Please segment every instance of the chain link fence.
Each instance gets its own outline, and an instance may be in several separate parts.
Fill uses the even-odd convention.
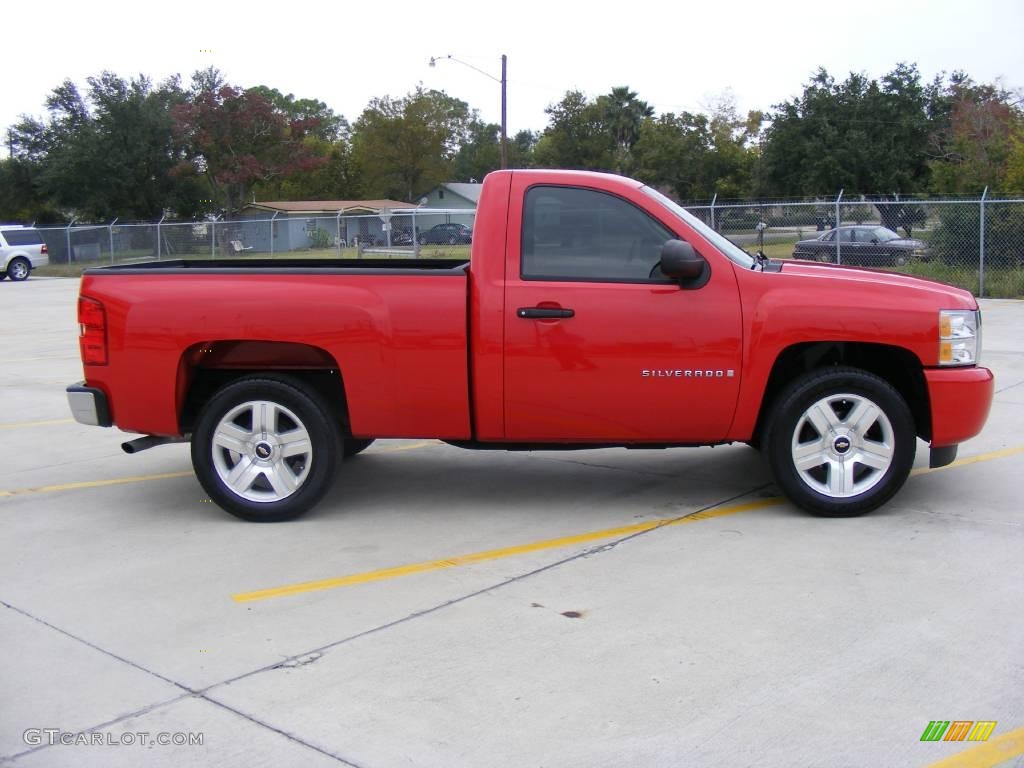
[[[844,199],[840,193],[834,198],[809,201],[717,202],[685,206],[688,210],[750,252],[761,248],[771,258],[798,258],[890,270],[943,281],[971,290],[975,295],[1014,298],[1024,296],[1024,199],[960,199],[870,198]]]
[[[278,215],[268,218],[244,218],[190,222],[119,223],[38,228],[48,248],[51,265],[67,265],[70,273],[85,267],[156,260],[258,258],[321,258],[325,259],[374,258],[441,258],[468,259],[475,213],[473,209],[380,210],[377,214],[337,214],[330,216]]]
[[[1024,199],[844,199],[839,194],[835,198],[806,201],[718,202],[686,206],[691,212],[750,252],[761,248],[771,258],[800,258],[898,271],[958,285],[982,296],[1024,297]],[[475,210],[431,208],[382,210],[375,214],[293,215],[196,222],[118,223],[40,229],[54,265],[67,264],[70,273],[84,266],[170,259],[297,258],[353,259],[364,258],[468,258]]]

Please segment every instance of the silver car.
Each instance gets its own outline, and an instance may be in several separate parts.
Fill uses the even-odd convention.
[[[17,225],[0,225],[0,280],[8,277],[13,281],[22,281],[27,279],[31,270],[49,264],[48,249],[38,229]]]

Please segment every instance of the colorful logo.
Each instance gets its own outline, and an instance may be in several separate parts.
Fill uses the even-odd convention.
[[[920,739],[922,741],[987,741],[997,724],[997,721],[930,721]]]

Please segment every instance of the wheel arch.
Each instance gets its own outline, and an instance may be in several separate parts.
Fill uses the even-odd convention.
[[[778,396],[790,382],[812,370],[841,365],[853,367],[875,374],[893,386],[905,400],[914,420],[917,436],[929,441],[932,433],[930,401],[922,363],[912,351],[897,346],[864,342],[834,341],[818,341],[794,344],[782,350],[776,359],[768,378],[754,430],[755,437],[760,438],[769,416]]]
[[[179,361],[176,385],[176,398],[179,427],[183,435],[192,432],[204,404],[219,390],[242,377],[258,374],[282,374],[302,382],[316,392],[330,409],[342,434],[351,435],[346,394],[342,370],[333,356],[320,347],[298,342],[243,340],[209,340],[192,345],[183,352]]]

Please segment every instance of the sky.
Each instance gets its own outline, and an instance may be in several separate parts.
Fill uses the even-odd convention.
[[[498,79],[501,54],[508,55],[508,134],[524,129],[541,130],[548,123],[544,110],[572,88],[593,97],[626,84],[659,112],[702,111],[730,92],[740,112],[766,108],[797,95],[820,65],[841,80],[852,70],[878,78],[901,61],[916,63],[927,81],[940,72],[963,69],[979,82],[1001,79],[1008,89],[1024,88],[1024,2],[996,0],[857,0],[845,3],[730,0],[698,2],[519,0],[512,2],[345,2],[306,4],[177,1],[173,3],[109,2],[57,3],[7,3],[0,29],[6,63],[0,76],[0,129],[15,123],[21,113],[43,116],[45,95],[68,77],[85,89],[85,78],[109,69],[125,77],[144,73],[157,81],[178,72],[186,83],[193,71],[213,65],[237,86],[267,85],[300,98],[318,98],[353,123],[371,98],[387,95],[401,97],[420,84],[465,100],[488,122],[500,122],[500,83],[450,59],[428,67],[429,58],[450,55]]]

